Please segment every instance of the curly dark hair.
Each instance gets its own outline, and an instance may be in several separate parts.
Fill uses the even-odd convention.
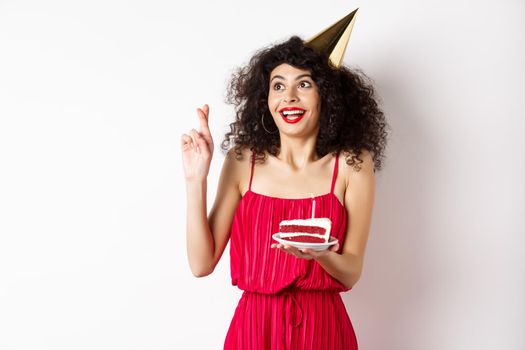
[[[359,171],[362,160],[359,156],[364,149],[370,151],[374,162],[374,170],[381,169],[386,143],[388,126],[383,113],[376,102],[374,89],[369,78],[359,69],[352,70],[344,66],[335,69],[329,62],[327,55],[321,54],[306,46],[303,40],[297,36],[293,36],[286,41],[257,51],[246,66],[236,69],[228,86],[226,102],[235,106],[236,120],[230,124],[230,128],[221,144],[221,148],[225,151],[230,149],[233,142],[237,160],[242,158],[242,149],[248,147],[256,152],[256,159],[266,159],[266,152],[275,156],[280,152],[280,140],[279,133],[268,133],[261,124],[261,117],[264,115],[266,129],[277,129],[268,107],[269,80],[272,70],[283,62],[300,69],[308,70],[317,85],[321,101],[320,126],[316,144],[316,151],[321,157],[331,152],[335,155],[339,151],[345,152],[346,163]]]

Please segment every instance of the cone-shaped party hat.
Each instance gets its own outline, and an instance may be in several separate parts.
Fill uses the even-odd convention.
[[[305,44],[316,51],[323,53],[329,56],[329,60],[333,66],[339,68],[343,59],[350,36],[355,20],[355,15],[358,9],[356,9],[346,16],[311,38],[305,41]]]

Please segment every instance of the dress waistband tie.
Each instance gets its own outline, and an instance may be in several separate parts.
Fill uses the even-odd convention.
[[[291,349],[292,343],[292,338],[293,328],[297,327],[301,324],[303,316],[303,311],[293,292],[284,292],[283,295],[285,299],[284,304],[284,309],[285,331],[283,335],[285,344],[286,344],[286,349]]]

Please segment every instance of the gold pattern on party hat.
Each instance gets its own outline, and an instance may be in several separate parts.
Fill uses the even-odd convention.
[[[355,20],[355,15],[359,8],[357,8],[346,16],[311,38],[305,41],[305,44],[318,52],[328,55],[330,63],[337,68],[341,65]]]

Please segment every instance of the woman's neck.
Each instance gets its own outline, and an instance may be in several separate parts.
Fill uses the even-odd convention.
[[[276,158],[288,164],[295,169],[301,169],[316,161],[320,158],[316,151],[316,138],[302,139],[281,138],[280,152],[277,154]]]

